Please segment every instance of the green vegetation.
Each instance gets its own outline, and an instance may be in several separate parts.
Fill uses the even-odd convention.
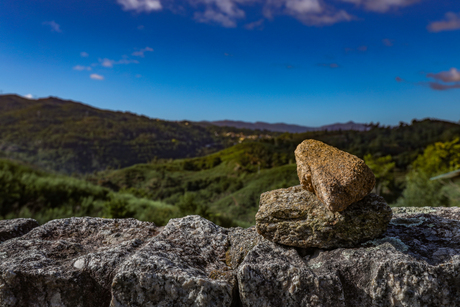
[[[414,206],[418,207],[423,206],[460,206],[460,190],[458,185],[440,180],[430,180],[431,177],[444,173],[455,170],[460,168],[460,140],[457,138],[449,142],[437,142],[433,145],[429,145],[424,151],[412,164],[411,169],[406,177],[406,187],[397,203],[398,206]]]
[[[177,208],[163,203],[136,197],[132,195],[114,192],[106,188],[94,185],[86,181],[66,176],[49,174],[31,167],[4,159],[0,159],[0,205],[0,218],[32,217],[41,223],[57,218],[76,216],[98,216],[115,218],[128,217],[134,217],[141,220],[153,221],[160,225],[164,224],[172,217],[176,217],[179,213]]]
[[[141,164],[119,170],[101,172],[87,176],[87,180],[95,184],[109,188],[113,190],[160,201],[176,206],[183,215],[192,214],[198,214],[212,220],[221,225],[228,226],[236,225],[248,226],[254,223],[254,216],[257,211],[261,192],[299,184],[295,164],[288,164],[287,156],[281,152],[281,148],[267,143],[242,143],[214,154],[198,158]],[[285,163],[282,167],[276,163]],[[274,155],[279,158],[273,160]]]

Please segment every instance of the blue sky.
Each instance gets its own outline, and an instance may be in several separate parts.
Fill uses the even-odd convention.
[[[104,109],[128,111],[168,120],[233,120],[279,122],[315,126],[351,120],[364,123],[373,122],[390,125],[428,117],[460,121],[460,1],[452,0],[67,0],[1,0],[0,5],[0,91],[36,98],[52,96],[79,101]]]

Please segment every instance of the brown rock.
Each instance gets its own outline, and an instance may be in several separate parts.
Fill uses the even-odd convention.
[[[328,145],[319,141],[309,139],[302,142],[295,151],[297,166],[298,177],[303,188],[315,194],[327,208],[333,212],[343,211],[351,204],[360,200],[370,193],[375,184],[375,178],[371,170],[362,160],[355,156]]]

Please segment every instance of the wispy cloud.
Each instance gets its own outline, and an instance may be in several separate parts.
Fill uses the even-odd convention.
[[[199,11],[194,13],[194,18],[199,22],[213,22],[218,23],[225,27],[236,27],[236,22],[238,19],[242,19],[246,16],[244,11],[237,6],[238,0],[195,0],[189,2],[194,6],[198,4],[206,6],[204,12]],[[240,4],[241,3],[255,2],[250,0],[240,0]]]
[[[459,70],[455,68],[451,68],[450,70],[437,73],[428,73],[426,76],[435,80],[437,81],[435,82],[430,82],[428,83],[431,88],[435,90],[444,90],[455,89],[460,88],[460,72]]]
[[[112,68],[115,62],[115,61],[110,59],[104,58],[103,59],[99,59],[99,61],[101,65],[101,66],[109,68]]]
[[[356,48],[357,49],[353,48],[345,48],[344,50],[347,55],[348,53],[356,51],[365,52],[368,50],[368,46],[364,45],[362,45]]]
[[[117,0],[118,3],[122,5],[124,10],[134,10],[138,12],[146,12],[157,11],[162,9],[162,6],[160,0]]]
[[[317,66],[322,67],[331,68],[333,69],[341,67],[338,65],[340,64],[334,63],[318,63]]]
[[[455,68],[451,68],[449,71],[445,71],[437,73],[428,73],[427,76],[428,77],[444,82],[460,82],[460,71]]]
[[[304,24],[314,26],[320,26],[331,25],[339,22],[350,21],[356,18],[354,17],[343,10],[338,10],[331,5],[327,5],[324,1],[318,0],[268,0],[263,9],[264,16],[269,19],[273,18],[273,16],[281,14],[293,16]]]
[[[87,57],[90,55],[86,52],[81,52],[80,55],[82,57]]]
[[[262,29],[265,20],[264,19],[260,19],[260,20],[253,22],[250,23],[245,25],[244,27],[249,30],[260,29]]]
[[[133,64],[131,63],[137,64],[140,62],[136,60],[128,59],[126,56],[121,59],[117,61],[110,59],[106,58],[100,59],[99,60],[100,65],[107,68],[113,68],[114,65],[123,64]]]
[[[216,23],[229,28],[237,26],[238,21],[245,19],[246,15],[245,9],[248,7],[254,8],[254,5],[258,5],[265,19],[271,19],[276,15],[289,15],[294,17],[303,23],[309,25],[320,26],[329,25],[340,22],[353,20],[355,18],[343,10],[338,10],[334,6],[327,4],[322,0],[182,0],[177,2],[173,0],[163,1],[168,6],[163,6],[160,0],[116,0],[122,6],[124,10],[133,10],[137,12],[147,12],[156,11],[166,8],[170,9],[174,12],[179,7],[181,11],[188,8],[192,10],[194,18],[199,22],[208,23]],[[253,29],[259,27],[263,24],[263,19],[246,25],[246,29]]]
[[[144,53],[147,52],[151,52],[155,51],[153,49],[149,47],[145,47],[138,51],[132,53],[133,56],[144,57]]]
[[[427,27],[428,31],[432,32],[436,32],[447,31],[456,30],[460,29],[460,13],[457,14],[453,12],[449,12],[445,14],[445,16],[444,20],[434,22],[430,23]]]
[[[396,9],[412,5],[421,1],[422,0],[340,0],[344,2],[352,3],[360,7],[362,7],[366,10],[371,11],[383,13]]]
[[[31,94],[27,94],[22,97],[24,97],[28,99],[32,99],[35,97]]]
[[[61,33],[62,31],[59,24],[58,24],[54,21],[46,21],[41,24],[50,26],[52,31],[56,32]]]
[[[357,19],[346,11],[335,5],[339,2],[352,4],[365,10],[383,13],[416,4],[423,0],[116,0],[125,11],[147,12],[158,11],[164,9],[168,9],[174,12],[183,12],[188,10],[192,12],[195,20],[199,22],[208,23],[216,23],[229,28],[237,26],[239,21],[243,21],[246,17],[246,11],[248,8],[252,10],[259,9],[265,18],[245,25],[245,28],[251,30],[263,26],[263,19],[271,19],[277,15],[289,15],[310,26],[323,26],[330,25],[341,22],[347,22]]]
[[[460,87],[460,83],[458,84],[454,84],[450,85],[442,84],[434,82],[430,82],[429,84],[430,88],[431,88],[435,90],[444,90],[455,89],[459,89]]]
[[[92,68],[88,66],[77,65],[73,67],[74,70],[81,71],[87,70],[88,71],[92,70]]]
[[[383,39],[382,42],[385,46],[390,47],[394,45],[394,40],[393,40],[386,38],[387,39]]]
[[[91,74],[90,77],[91,79],[98,80],[104,80],[104,77],[102,75],[96,74]]]

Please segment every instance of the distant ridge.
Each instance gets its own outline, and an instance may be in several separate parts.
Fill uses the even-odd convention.
[[[365,131],[369,130],[369,125],[365,124],[357,123],[350,121],[346,123],[336,123],[322,126],[318,127],[310,127],[291,124],[279,123],[274,123],[274,124],[263,122],[256,122],[254,123],[241,121],[224,120],[220,121],[213,121],[209,122],[205,121],[199,123],[207,123],[218,126],[223,126],[248,129],[255,130],[266,130],[275,132],[279,132],[300,133],[311,131],[324,131],[326,130],[331,131],[346,130]]]

